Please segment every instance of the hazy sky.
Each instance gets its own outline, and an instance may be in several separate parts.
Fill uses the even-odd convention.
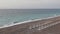
[[[56,8],[60,8],[60,0],[0,0],[0,9],[29,9],[27,8],[32,9],[42,9],[40,8],[45,9],[46,8],[47,10],[47,8],[51,9],[52,7],[52,9]]]

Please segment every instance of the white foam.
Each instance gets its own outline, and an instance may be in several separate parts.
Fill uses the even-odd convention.
[[[51,17],[39,19],[31,20],[26,21],[13,24],[7,25],[5,25],[1,27],[0,28],[11,27],[12,26],[21,24],[26,23],[32,22],[45,19],[51,19],[49,18],[59,17],[60,15],[55,16],[57,15]]]

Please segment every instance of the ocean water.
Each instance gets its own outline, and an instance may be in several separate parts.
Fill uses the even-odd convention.
[[[21,22],[30,20],[39,19],[50,17],[57,15],[60,15],[60,9],[0,9],[0,27],[6,25],[13,24]]]

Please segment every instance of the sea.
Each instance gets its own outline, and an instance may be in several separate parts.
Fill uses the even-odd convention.
[[[30,20],[40,19],[50,17],[60,15],[60,9],[0,9],[0,27],[5,26],[3,25],[8,25],[18,23]]]

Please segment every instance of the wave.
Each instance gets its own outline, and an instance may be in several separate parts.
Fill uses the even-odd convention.
[[[31,20],[26,21],[22,22],[14,22],[9,25],[5,25],[1,27],[0,28],[12,27],[10,26],[12,26],[21,24],[26,23],[37,21],[39,20],[48,19],[56,17],[59,17],[60,15],[54,15],[54,16],[46,18],[39,19]]]

